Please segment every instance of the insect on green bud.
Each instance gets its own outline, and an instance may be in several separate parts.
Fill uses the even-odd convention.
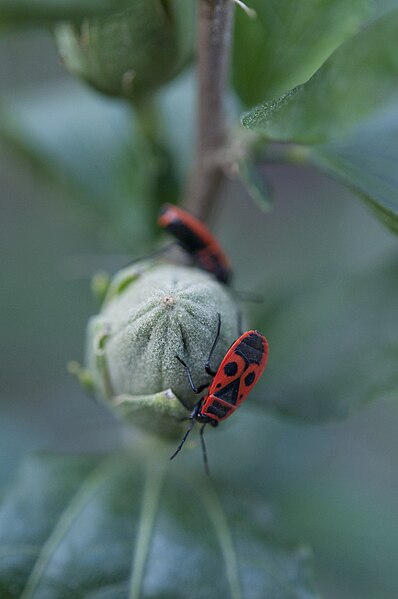
[[[219,318],[222,322],[220,336],[212,357],[212,365],[216,369],[230,346],[239,334],[239,309],[227,288],[209,274],[195,268],[144,261],[121,270],[111,281],[101,312],[89,320],[87,335],[86,369],[80,371],[80,377],[87,387],[87,372],[91,375],[92,386],[98,398],[124,420],[167,436],[181,433],[181,418],[187,417],[198,399],[192,390],[185,370],[177,358],[181,358],[189,365],[193,380],[197,386],[212,382],[211,378],[205,371],[204,366],[216,335]]]

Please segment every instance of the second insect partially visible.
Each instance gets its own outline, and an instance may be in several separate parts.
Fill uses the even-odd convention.
[[[180,246],[191,255],[193,259],[199,267],[211,273],[222,283],[229,284],[232,274],[230,263],[225,253],[217,240],[211,233],[205,224],[188,212],[172,204],[165,204],[162,208],[159,215],[158,222],[160,226],[174,236]]]

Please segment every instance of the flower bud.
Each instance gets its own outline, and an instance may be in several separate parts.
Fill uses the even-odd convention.
[[[168,432],[180,419],[189,414],[199,397],[193,392],[185,369],[179,361],[178,355],[189,367],[195,387],[211,382],[212,378],[205,371],[204,366],[216,337],[219,318],[221,319],[221,330],[211,361],[212,368],[216,369],[233,341],[239,336],[239,309],[227,288],[216,281],[212,275],[194,268],[145,261],[137,263],[120,272],[112,279],[101,313],[89,320],[87,338],[87,367],[92,377],[93,385],[97,395],[122,418],[145,427]]]
[[[56,40],[61,57],[69,70],[75,75],[84,79],[99,90],[107,94],[137,100],[147,93],[155,90],[179,72],[192,54],[193,44],[194,2],[190,0],[162,0],[162,2],[145,0],[131,0],[131,7],[110,15],[84,19],[80,24],[64,23],[56,27],[55,32]]]

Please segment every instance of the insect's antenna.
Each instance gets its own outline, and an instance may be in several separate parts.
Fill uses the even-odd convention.
[[[200,430],[200,439],[202,448],[202,452],[204,463],[205,471],[208,476],[210,476],[210,475],[207,452],[204,437],[204,428],[205,430],[206,423],[204,423]]]
[[[134,258],[127,263],[122,266],[122,269],[131,266],[136,263],[143,260],[153,258],[166,253],[170,250],[179,244],[174,241],[155,249],[147,254],[140,256]]]
[[[191,423],[188,429],[184,435],[179,445],[176,450],[170,458],[170,460],[173,460],[178,454],[181,450],[187,439],[195,424],[196,420],[192,419]]]

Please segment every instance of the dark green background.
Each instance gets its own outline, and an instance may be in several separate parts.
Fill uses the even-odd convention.
[[[68,451],[111,449],[120,445],[120,429],[104,411],[91,403],[66,372],[66,362],[72,358],[82,359],[85,321],[95,309],[89,290],[89,276],[99,268],[113,270],[125,262],[125,256],[114,256],[89,225],[78,215],[53,186],[44,183],[26,163],[22,164],[7,147],[0,147],[1,323],[0,483],[3,489],[24,453],[40,448]],[[396,468],[398,405],[380,401],[344,422],[319,426],[306,426],[278,420],[246,406],[232,423],[207,436],[214,478],[236,480],[238,470],[242,484],[259,489],[273,506],[289,536],[309,542],[315,550],[316,573],[320,589],[326,599],[393,599],[398,585],[396,562],[398,551],[398,476]],[[310,169],[275,166],[267,170],[277,193],[274,211],[263,215],[236,186],[230,185],[213,225],[236,267],[236,288],[252,290],[273,283],[323,284],[326,275],[364,268],[395,248],[396,240],[346,190]],[[5,35],[0,41],[0,79],[2,91],[21,91],[27,86],[67,77],[57,61],[51,39],[45,34],[24,32]],[[199,462],[198,451],[180,458]]]

